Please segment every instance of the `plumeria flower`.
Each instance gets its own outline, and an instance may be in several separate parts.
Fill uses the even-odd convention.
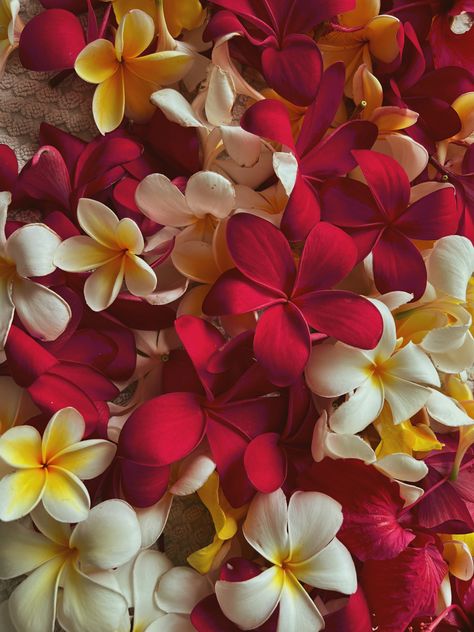
[[[98,201],[82,198],[78,203],[77,214],[79,223],[88,236],[75,236],[65,240],[57,250],[54,259],[58,267],[69,272],[81,272],[94,271],[85,282],[84,289],[85,300],[89,307],[95,311],[102,311],[111,305],[117,297],[124,281],[130,293],[136,296],[146,296],[152,293],[155,288],[157,281],[154,271],[140,256],[143,252],[145,246],[143,237],[136,223],[128,218],[119,220],[113,211]]]
[[[5,232],[8,206],[11,200],[11,194],[3,191],[0,195],[0,351],[4,347],[15,313],[30,334],[43,340],[54,340],[63,333],[71,317],[71,309],[66,301],[50,289],[39,283],[30,280],[29,277],[43,277],[53,272],[56,268],[53,262],[53,256],[61,241],[60,237],[44,224],[32,223],[20,227],[7,238]]]
[[[351,594],[357,590],[357,579],[353,561],[346,547],[335,537],[344,521],[340,504],[324,494],[316,492],[295,492],[287,504],[284,492],[280,489],[270,494],[258,494],[251,503],[243,529],[246,540],[272,566],[249,580],[233,582],[218,580],[215,587],[219,604],[226,617],[245,630],[253,629],[264,623],[279,605],[279,614],[277,632],[315,632],[324,628],[324,619],[300,582],[314,587]]]
[[[173,567],[172,563],[164,554],[154,550],[146,550],[139,553],[133,561],[118,570],[117,578],[129,602],[129,606],[133,608],[133,625],[130,632],[194,632],[195,630],[189,620],[189,615],[196,604],[213,592],[211,583],[208,578],[187,567]]]
[[[428,281],[429,285],[424,295],[419,302],[401,307],[397,312],[397,334],[418,343],[423,350],[429,354],[437,368],[446,373],[458,373],[470,368],[474,363],[474,328],[472,321],[474,310],[474,284],[472,280],[474,269],[474,248],[470,240],[459,235],[450,235],[437,241],[427,259]]]
[[[95,506],[90,512],[87,519],[71,529],[68,525],[56,522],[39,506],[33,511],[32,518],[37,531],[20,523],[0,523],[0,577],[5,580],[28,573],[28,577],[18,585],[9,598],[9,614],[17,630],[23,632],[45,632],[53,629],[56,617],[63,628],[69,632],[82,632],[86,630],[99,630],[103,632],[129,632],[129,624],[127,602],[110,570],[125,564],[137,554],[141,542],[139,525],[134,510],[123,501],[112,499]]]
[[[439,611],[443,610],[451,605],[452,601],[452,593],[450,575],[465,583],[471,580],[474,574],[474,563],[472,554],[467,544],[461,540],[458,540],[458,535],[452,535],[446,536],[440,535],[443,542],[443,559],[447,562],[449,570],[443,579],[440,588],[438,608]]]
[[[3,75],[7,59],[13,50],[18,47],[19,38],[23,28],[23,24],[19,16],[20,4],[19,0],[1,0],[0,5],[0,81]]]
[[[116,446],[109,441],[96,439],[82,441],[85,430],[84,418],[74,408],[65,408],[54,415],[49,422],[42,437],[36,428],[28,425],[17,426],[6,431],[0,438],[0,458],[15,471],[3,477],[0,481],[0,520],[12,521],[27,515],[41,502],[46,511],[57,520],[61,522],[78,522],[87,519],[90,506],[89,493],[81,481],[94,478],[103,472],[110,464],[115,454]]]
[[[337,432],[351,434],[361,431],[379,416],[386,400],[390,407],[393,423],[399,423],[408,419],[425,405],[432,392],[426,385],[440,386],[439,376],[428,356],[418,347],[410,342],[398,351],[395,324],[391,312],[382,302],[373,300],[383,318],[384,328],[381,340],[373,350],[365,351],[340,343],[334,345],[326,344],[314,348],[306,370],[306,378],[309,386],[315,393],[324,397],[339,397],[353,392],[346,401],[335,410],[330,419],[330,427]]]
[[[136,122],[144,122],[152,116],[154,108],[149,99],[150,95],[161,86],[175,83],[185,75],[193,63],[190,54],[171,50],[142,55],[152,42],[155,35],[155,28],[153,20],[149,15],[138,9],[133,9],[126,14],[121,21],[115,37],[115,47],[110,41],[103,39],[94,40],[83,49],[76,58],[75,69],[78,75],[86,81],[98,85],[95,91],[93,101],[93,115],[100,132],[104,134],[117,128],[125,115]]]
[[[221,273],[233,266],[225,245],[225,237],[219,237],[225,227],[220,224],[235,210],[235,190],[233,185],[223,176],[211,171],[202,171],[195,174],[188,180],[184,194],[163,174],[150,174],[139,185],[136,192],[136,201],[139,208],[147,217],[161,225],[184,228],[177,237],[171,257],[176,268],[183,274],[192,280],[208,283],[214,282]]]
[[[202,23],[205,18],[205,13],[199,0],[160,0],[157,2],[154,0],[125,0],[112,0],[114,13],[118,23],[122,18],[131,8],[142,10],[155,19],[159,8],[163,10],[167,26],[172,37],[178,37],[184,29],[189,31],[198,28]]]

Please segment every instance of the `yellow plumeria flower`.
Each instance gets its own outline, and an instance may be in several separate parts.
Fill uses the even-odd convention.
[[[199,497],[208,510],[211,515],[216,533],[211,543],[188,556],[187,561],[190,565],[202,574],[206,574],[213,568],[215,559],[225,544],[233,538],[237,532],[238,526],[238,520],[242,519],[245,515],[248,506],[233,508],[225,497],[219,485],[219,477],[217,473],[213,472],[201,488],[197,492]]]
[[[93,100],[93,117],[102,135],[117,128],[125,115],[136,122],[145,122],[153,115],[154,108],[149,99],[151,94],[162,86],[174,83],[182,78],[189,70],[193,62],[191,54],[170,50],[141,55],[152,42],[155,36],[155,27],[152,17],[137,8],[125,14],[115,35],[115,46],[107,39],[98,39],[88,44],[77,57],[75,67],[77,74],[84,80],[97,85]]]
[[[128,218],[119,220],[115,213],[102,203],[83,197],[79,202],[77,212],[79,224],[88,236],[74,236],[64,241],[57,250],[54,259],[57,267],[69,272],[81,272],[94,271],[84,284],[84,294],[86,302],[93,311],[102,311],[114,302],[121,289],[124,280],[129,292],[136,296],[146,296],[152,293],[155,288],[157,280],[153,270],[139,255],[144,251],[144,239],[136,223]]]
[[[0,80],[3,74],[7,59],[10,54],[18,45],[20,34],[23,28],[23,24],[19,17],[20,4],[18,0],[0,0]]]
[[[183,29],[192,30],[199,27],[203,23],[205,16],[205,12],[200,4],[199,0],[113,0],[113,10],[118,23],[127,12],[133,9],[140,9],[152,17],[157,24],[157,13],[162,7],[167,27],[172,37],[178,37],[181,33]]]
[[[90,499],[87,489],[81,481],[95,478],[109,466],[115,454],[116,446],[107,440],[82,440],[85,430],[84,418],[74,408],[65,408],[54,415],[49,422],[42,437],[36,428],[26,425],[11,428],[0,437],[0,458],[15,471],[3,477],[0,481],[0,519],[9,522],[28,515],[41,501],[45,510],[58,521],[75,523],[87,519],[90,507]]]

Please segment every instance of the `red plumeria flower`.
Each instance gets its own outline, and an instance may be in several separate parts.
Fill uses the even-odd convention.
[[[318,24],[325,21],[338,14],[353,9],[356,0],[331,0],[323,2],[309,2],[305,0],[295,0],[290,4],[277,0],[214,0],[212,3],[226,9],[216,13],[207,28],[206,36],[214,39],[232,33],[242,34],[250,43],[252,52],[250,62],[255,61],[269,85],[283,97],[298,105],[309,105],[316,95],[322,70],[321,54],[316,43],[307,33]]]
[[[363,259],[372,251],[375,284],[380,293],[402,290],[413,294],[415,299],[420,298],[425,291],[427,280],[426,268],[421,254],[412,240],[433,240],[455,233],[460,219],[452,186],[438,183],[423,183],[410,190],[410,183],[405,171],[394,159],[376,152],[368,151],[353,151],[368,185],[355,180],[339,179],[326,183],[321,195],[324,219],[342,228],[352,236],[359,250],[359,258]],[[417,199],[410,205],[410,194]]]
[[[284,387],[295,381],[306,365],[311,347],[310,327],[327,336],[332,336],[350,345],[366,349],[372,349],[380,339],[383,327],[380,313],[368,300],[351,292],[330,289],[345,277],[354,267],[357,255],[353,241],[342,231],[326,223],[319,223],[310,233],[305,243],[297,269],[288,241],[278,229],[265,220],[248,214],[239,213],[228,221],[227,238],[230,253],[237,267],[224,273],[212,287],[203,304],[203,311],[210,315],[238,314],[264,309],[258,321],[254,341],[255,355],[266,371],[272,382]]]
[[[370,149],[377,139],[378,129],[374,124],[368,121],[348,121],[329,134],[325,135],[335,116],[343,95],[345,77],[344,64],[336,63],[324,72],[317,97],[307,110],[301,130],[296,143],[293,139],[292,128],[288,111],[280,101],[268,99],[256,103],[246,111],[241,121],[242,128],[251,133],[277,142],[289,148],[298,161],[298,173],[295,184],[284,213],[281,226],[284,233],[291,240],[303,240],[320,218],[318,195],[317,190],[323,181],[331,177],[345,175],[357,165],[350,150],[357,149]]]

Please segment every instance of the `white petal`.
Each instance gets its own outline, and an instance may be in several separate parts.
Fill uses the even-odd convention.
[[[54,254],[61,241],[60,237],[53,231],[45,225],[32,223],[21,227],[14,232],[7,241],[6,250],[9,257],[15,261],[17,272],[22,276],[27,277],[44,276],[49,274],[55,270],[53,259]]]
[[[203,123],[198,119],[195,112],[187,100],[177,91],[169,88],[165,88],[153,93],[150,99],[152,103],[162,110],[168,120],[177,123],[183,127],[204,127]]]
[[[201,575],[193,569],[184,566],[172,568],[160,579],[156,595],[156,599],[159,607],[164,611],[169,613],[186,614],[190,614],[197,603],[213,592],[212,586],[209,580],[206,576]]]
[[[450,305],[446,310],[445,321],[452,322],[449,326],[433,329],[426,334],[420,346],[426,353],[441,353],[453,351],[459,349],[463,344],[472,322],[471,316],[467,310],[460,306],[456,305]]]
[[[62,581],[64,586],[58,605],[58,619],[62,626],[69,632],[83,632],[87,630],[99,630],[103,632],[123,632],[129,629],[128,605],[126,599],[118,591],[103,585],[84,574],[72,565],[68,565],[65,570]]]
[[[69,548],[69,541],[72,529],[69,524],[61,523],[48,514],[42,504],[40,504],[31,512],[30,517],[37,529],[48,539],[64,548]]]
[[[256,164],[260,156],[261,150],[261,141],[260,137],[246,131],[239,126],[232,126],[222,125],[220,129],[225,148],[230,157],[241,167],[251,167]]]
[[[60,522],[69,523],[75,523],[83,521],[88,517],[90,506],[90,499],[88,491],[84,484],[75,476],[58,468],[52,466],[48,468],[48,473],[42,499],[43,506],[50,515]]]
[[[87,305],[94,311],[98,312],[104,310],[114,302],[120,291],[123,283],[126,257],[120,256],[94,271],[87,279],[84,285],[84,295]]]
[[[232,110],[236,96],[234,83],[230,74],[218,66],[212,65],[209,78],[209,81],[205,104],[205,111],[207,119],[211,125],[218,126],[232,123]]]
[[[326,495],[319,492],[303,492],[297,491],[290,498],[288,509],[288,527],[290,547],[290,559],[291,564],[305,561],[312,557],[326,547],[340,529],[343,521],[342,509],[340,503]]]
[[[56,556],[61,552],[61,548],[42,534],[27,528],[18,522],[12,523],[8,523],[0,522],[0,541],[9,545],[0,547],[0,578],[7,579],[15,577],[31,571]]]
[[[13,285],[13,300],[19,318],[29,333],[33,336],[46,341],[56,340],[64,332],[71,318],[72,314],[69,304],[60,296],[50,289],[40,284],[27,279],[16,278]]]
[[[191,176],[188,181],[185,194],[187,204],[196,217],[205,217],[208,213],[219,219],[226,218],[235,207],[235,191],[233,185],[225,178],[217,173],[209,171],[201,171]]]
[[[116,445],[106,440],[90,439],[69,447],[63,450],[52,459],[51,463],[66,470],[82,480],[89,480],[98,476],[104,472],[111,463],[116,453]]]
[[[298,163],[293,154],[289,152],[275,152],[273,155],[273,166],[275,173],[284,187],[285,193],[289,196],[293,190],[296,180],[298,169]]]
[[[1,431],[4,432],[15,424],[19,415],[21,406],[24,399],[27,399],[27,393],[23,388],[17,385],[11,377],[7,376],[0,376],[0,407]]]
[[[323,549],[310,558],[295,564],[291,561],[289,565],[289,569],[302,583],[306,583],[312,586],[329,590],[333,590],[347,594],[351,594],[355,592],[357,588],[357,577],[353,560],[348,550],[337,538],[333,538]]]
[[[135,200],[138,207],[146,216],[156,222],[165,226],[180,227],[189,225],[195,221],[193,214],[188,207],[184,196],[178,188],[165,176],[161,174],[149,174],[138,186],[135,195]]]
[[[431,357],[434,364],[439,370],[448,373],[458,373],[462,371],[470,369],[474,363],[474,339],[471,333],[469,331],[465,337],[464,341],[460,348],[454,349],[440,353],[431,353]]]
[[[169,493],[165,493],[163,497],[155,504],[146,508],[136,508],[136,514],[140,526],[142,542],[142,547],[148,547],[153,545],[158,539],[162,533],[166,525],[173,501],[173,495]]]
[[[166,614],[149,625],[144,632],[196,632],[196,628],[192,625],[188,616],[173,614]]]
[[[442,424],[449,427],[456,427],[460,426],[471,425],[473,421],[459,404],[453,399],[431,388],[430,393],[426,403],[426,408],[428,413],[433,419]]]
[[[6,632],[14,632],[15,630],[14,625],[11,619],[9,611],[9,604],[8,600],[7,600],[0,604],[0,629]]]
[[[308,594],[295,578],[290,573],[286,573],[284,587],[281,596],[277,632],[317,632],[324,628],[324,620],[316,606]]]
[[[417,486],[399,481],[397,481],[401,498],[404,500],[404,507],[409,506],[415,502],[424,494],[424,490]]]
[[[70,538],[71,547],[76,547],[79,551],[81,564],[88,564],[104,570],[113,568],[125,563],[137,553],[141,544],[141,536],[139,524],[135,513],[129,505],[121,500],[114,499],[105,501],[92,508],[87,519],[76,526]]]
[[[342,434],[331,432],[326,439],[326,448],[329,455],[333,458],[352,458],[361,460],[367,463],[371,463],[375,461],[375,453],[369,444],[357,435],[347,434]]]
[[[279,489],[269,494],[257,494],[252,501],[242,529],[245,537],[251,546],[269,561],[277,564],[286,559],[289,545],[287,527],[288,512],[285,494]]]
[[[344,402],[338,407],[330,417],[329,421],[331,429],[338,433],[347,434],[354,434],[363,430],[378,417],[382,409],[384,401],[384,390],[382,384],[378,378],[373,377],[368,379]]]
[[[6,242],[5,231],[5,227],[7,219],[8,207],[11,202],[12,196],[10,192],[6,191],[2,191],[0,194],[0,247],[2,251]]]
[[[327,412],[323,411],[317,421],[313,431],[311,449],[313,459],[316,463],[322,461],[327,455],[326,443],[329,432],[327,424]]]
[[[420,480],[425,477],[428,472],[428,468],[424,462],[404,453],[393,453],[378,460],[374,467],[386,473],[392,478],[404,481],[415,482]]]
[[[430,393],[430,389],[412,382],[394,377],[385,376],[384,381],[384,386],[385,400],[389,403],[392,415],[393,422],[396,424],[409,419],[425,405]]]
[[[244,630],[249,630],[257,627],[264,623],[272,614],[279,602],[284,582],[284,572],[275,565],[249,580],[239,582],[217,581],[215,586],[216,594],[219,604],[225,616]]]
[[[63,241],[56,251],[54,258],[54,262],[57,267],[68,272],[87,272],[95,269],[115,259],[119,254],[118,249],[114,249],[101,245],[92,238],[85,235],[78,235],[67,239]]]
[[[474,248],[470,240],[465,237],[457,235],[453,235],[444,237],[436,242],[427,262],[428,278],[430,282],[438,290],[465,303],[467,286],[474,269]]]
[[[172,563],[164,554],[157,551],[148,550],[140,553],[137,557],[133,567],[133,593],[134,615],[134,628],[143,630],[158,617],[163,615],[163,611],[155,604],[155,592],[160,578],[172,568]]]
[[[393,291],[377,297],[377,300],[385,304],[391,312],[412,300],[414,296],[413,294],[402,291]]]
[[[178,495],[188,495],[194,493],[204,484],[215,469],[216,465],[214,461],[206,455],[203,454],[195,456],[191,456],[188,460],[183,461],[180,468],[178,479],[169,490],[171,494]]]
[[[11,279],[7,277],[0,277],[0,350],[2,350],[5,344],[13,320],[15,309],[12,298],[12,294],[13,288]]]
[[[157,282],[157,278],[154,271],[144,260],[137,256],[129,254],[125,261],[125,283],[130,293],[136,296],[144,297],[152,293],[155,289]]]
[[[44,632],[53,630],[55,618],[58,585],[62,568],[65,561],[64,557],[58,556],[39,567],[20,584],[13,592],[10,597],[9,604],[10,615],[18,631],[25,632]]]
[[[439,376],[429,357],[418,347],[410,342],[391,357],[384,365],[384,370],[392,376],[414,382],[432,385],[436,386],[440,386]]]
[[[324,397],[336,397],[346,394],[360,386],[369,376],[372,363],[362,351],[346,345],[339,343],[334,345],[324,344],[313,347],[305,372],[307,384],[312,391]]]
[[[468,581],[472,578],[474,571],[474,567],[473,558],[469,549],[464,542],[454,540],[450,541],[444,542],[443,557],[448,563],[450,573],[462,581]]]
[[[383,322],[383,331],[381,339],[375,348],[364,352],[368,357],[380,364],[389,358],[392,354],[396,345],[396,329],[394,319],[388,307],[381,301],[374,299],[369,299],[379,310],[382,316]]]
[[[78,221],[82,229],[91,237],[96,241],[106,247],[116,248],[115,231],[119,223],[119,219],[112,210],[102,203],[92,199],[85,198],[81,198],[78,203],[77,212]]]

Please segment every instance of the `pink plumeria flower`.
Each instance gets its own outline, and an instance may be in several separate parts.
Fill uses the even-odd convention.
[[[250,545],[272,565],[260,574],[248,580],[236,582],[218,580],[215,587],[218,601],[224,615],[244,630],[250,630],[264,624],[279,604],[279,615],[277,632],[316,632],[324,628],[324,619],[302,584],[349,594],[357,590],[357,578],[353,561],[347,548],[335,537],[343,522],[342,509],[339,503],[328,496],[318,492],[295,492],[287,504],[284,492],[280,489],[270,494],[258,494],[251,503],[243,529],[244,536]]]
[[[49,631],[53,629],[56,616],[63,629],[73,632],[81,632],[85,630],[105,632],[130,632],[127,601],[120,591],[118,583],[110,571],[126,563],[138,553],[141,541],[139,525],[134,511],[128,504],[120,500],[114,499],[103,502],[92,509],[87,518],[72,529],[67,525],[54,521],[40,505],[33,511],[32,518],[37,531],[20,523],[0,523],[0,578],[9,579],[28,573],[28,577],[19,584],[10,596],[8,603],[9,616],[16,630],[23,632]]]
[[[23,24],[19,16],[20,4],[19,0],[0,0],[0,81],[3,75],[8,56],[17,48],[21,32],[23,28]]]
[[[140,257],[145,247],[144,239],[136,223],[128,218],[119,220],[115,213],[102,203],[91,199],[83,198],[79,202],[77,210],[78,221],[87,236],[75,236],[65,240],[57,250],[54,259],[58,267],[69,272],[93,272],[86,281],[84,287],[84,294],[87,305],[94,311],[103,311],[114,302],[120,292],[124,281],[130,293],[136,296],[144,297],[152,293],[155,288],[157,281],[155,273],[145,260]]]
[[[0,438],[0,458],[15,471],[3,477],[0,481],[0,519],[4,521],[12,521],[27,515],[41,502],[48,513],[60,522],[78,522],[87,519],[90,506],[90,498],[87,489],[81,481],[91,479],[103,473],[110,464],[116,452],[116,446],[109,441],[96,439],[82,441],[85,430],[84,418],[73,408],[65,408],[54,415],[49,422],[42,437],[35,427],[27,425],[17,426],[6,431]]]
[[[13,319],[15,312],[28,332],[33,336],[47,341],[54,340],[63,333],[71,317],[70,307],[64,299],[50,289],[39,283],[31,281],[29,277],[41,277],[52,273],[56,268],[53,262],[53,256],[61,241],[58,235],[44,224],[36,223],[27,224],[14,231],[7,240],[5,233],[8,206],[11,200],[11,194],[3,191],[0,195],[0,351],[4,347]]]

